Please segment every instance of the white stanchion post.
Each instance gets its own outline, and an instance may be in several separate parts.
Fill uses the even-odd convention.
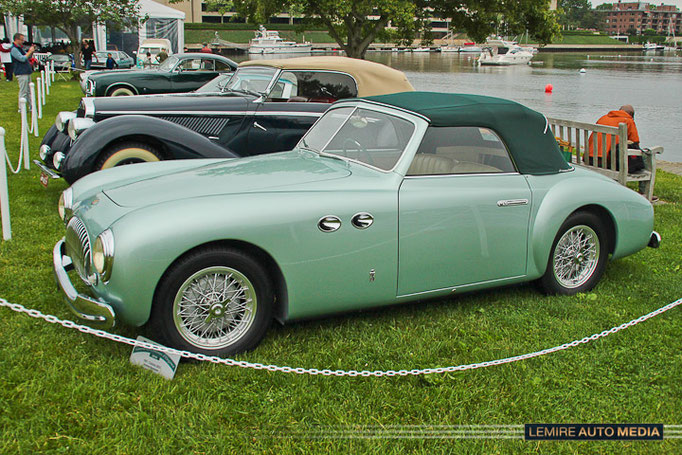
[[[49,62],[50,66],[50,75],[51,83],[54,82],[55,78],[55,72],[54,61],[51,61]]]
[[[37,111],[36,100],[35,83],[31,82],[29,84],[30,103],[31,113],[31,125],[30,129],[36,138],[39,136]]]
[[[49,82],[47,81],[46,74],[45,70],[41,71],[45,86],[45,94],[48,95],[50,94],[49,86]]]
[[[0,219],[2,226],[3,240],[11,240],[11,230],[10,217],[9,202],[6,166],[6,160],[5,133],[5,129],[0,127]]]
[[[46,103],[46,95],[48,95],[46,82],[44,76],[44,71],[41,72],[42,89],[43,95],[42,100],[42,104],[45,105]]]
[[[21,98],[19,101],[21,116],[21,138],[20,153],[23,152],[24,164],[24,169],[30,169],[29,152],[29,134],[28,130],[29,130],[27,118],[26,106],[27,102],[25,98]]]
[[[37,85],[36,83],[37,91],[37,100],[38,100],[36,104],[37,106],[37,111],[38,119],[42,119],[42,96],[43,98],[42,90],[41,79],[37,77]]]

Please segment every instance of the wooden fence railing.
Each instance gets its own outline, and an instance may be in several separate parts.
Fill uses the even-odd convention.
[[[558,142],[564,149],[572,153],[572,162],[596,171],[614,179],[624,186],[628,182],[635,181],[639,182],[641,193],[650,200],[652,200],[655,181],[656,163],[656,155],[663,152],[663,147],[658,146],[650,149],[641,150],[622,147],[617,147],[617,144],[627,144],[627,126],[623,122],[616,127],[585,123],[553,118],[548,118],[549,124]],[[629,173],[627,156],[642,156],[644,163],[645,169],[636,173]],[[593,156],[590,156],[590,138],[593,134]],[[606,148],[610,142],[610,148]],[[601,136],[601,140],[597,139]],[[606,138],[610,136],[610,140]]]

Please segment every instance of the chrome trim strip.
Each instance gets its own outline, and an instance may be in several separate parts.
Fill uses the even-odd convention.
[[[408,179],[430,178],[457,177],[482,176],[499,176],[522,175],[517,172],[501,172],[499,173],[472,173],[468,174],[464,173],[458,174],[445,174],[423,175],[407,175],[403,178]]]
[[[519,275],[519,276],[490,280],[483,281],[479,282],[456,286],[451,286],[437,289],[433,290],[425,291],[415,293],[400,295],[396,298],[404,298],[434,293],[446,291],[450,290],[452,292],[465,288],[492,283],[502,282],[507,281],[514,280],[525,277],[527,275]]]
[[[270,116],[287,116],[310,117],[320,117],[325,113],[309,112],[279,111],[193,111],[110,111],[100,111],[99,115],[183,115],[188,116],[192,115],[201,116],[237,116],[241,115]]]
[[[53,170],[49,168],[44,164],[38,160],[33,160],[34,164],[37,166],[51,178],[56,179],[61,178],[61,175],[58,174]]]
[[[53,250],[53,268],[56,280],[65,297],[67,303],[71,311],[81,319],[90,323],[96,324],[98,328],[107,329],[114,327],[115,323],[115,313],[112,307],[106,303],[78,293],[68,277],[67,269],[71,266],[71,258],[63,254],[63,250],[65,239],[63,238],[57,242]]]
[[[518,206],[522,205],[526,205],[530,202],[529,201],[528,199],[513,199],[509,200],[501,200],[497,202],[497,206],[500,207]]]

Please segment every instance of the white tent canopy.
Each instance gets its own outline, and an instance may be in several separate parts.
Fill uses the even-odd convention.
[[[184,47],[184,29],[185,13],[174,9],[151,0],[139,0],[140,12],[140,17],[147,17],[147,21],[139,24],[138,31],[138,36],[140,44],[144,39],[157,38],[162,38],[169,39],[171,43],[173,52],[181,52]],[[106,49],[106,28],[104,24],[99,24],[93,26],[96,49]]]
[[[139,26],[139,41],[149,38],[165,38],[170,40],[173,47],[173,52],[181,52],[184,47],[184,29],[185,13],[151,0],[139,0],[140,10],[141,17],[147,16],[148,20]]]

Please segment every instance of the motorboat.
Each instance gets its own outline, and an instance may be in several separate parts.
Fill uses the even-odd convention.
[[[418,53],[423,52],[430,52],[430,48],[428,47],[420,47],[422,46],[415,48],[412,49],[412,52]]]
[[[488,65],[503,66],[523,64],[528,64],[533,57],[533,53],[516,44],[514,41],[496,40],[487,40],[487,46],[482,53],[478,60],[479,65]]]
[[[313,45],[309,42],[299,43],[292,41],[286,41],[281,38],[278,31],[269,31],[261,25],[255,33],[255,38],[250,40],[248,51],[249,54],[268,54],[291,53],[311,53]]]
[[[444,46],[440,47],[440,49],[441,52],[459,52],[459,50],[460,48],[456,46]]]
[[[481,53],[483,49],[479,46],[478,46],[473,42],[465,42],[463,46],[459,48],[459,52],[466,53]]]
[[[646,52],[659,51],[663,51],[665,50],[665,46],[661,44],[646,42],[643,46],[643,51]]]

